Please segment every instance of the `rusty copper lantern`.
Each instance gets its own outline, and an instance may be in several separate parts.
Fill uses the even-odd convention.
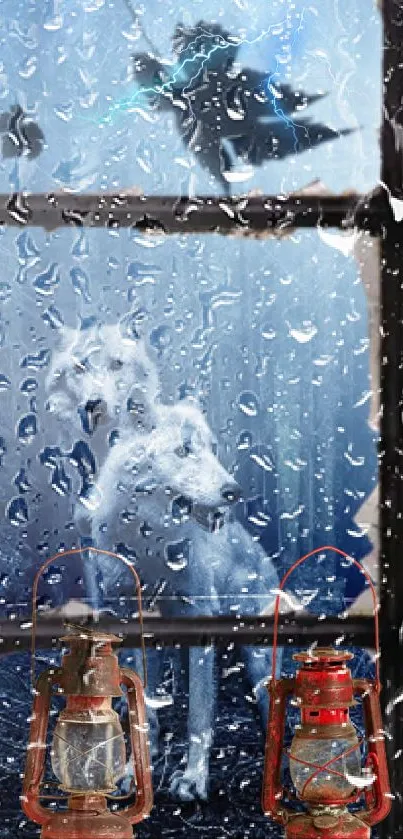
[[[346,651],[330,648],[317,648],[292,656],[301,666],[294,678],[272,678],[269,684],[270,706],[266,744],[262,803],[265,814],[285,826],[286,839],[369,839],[371,826],[383,820],[389,813],[391,801],[385,745],[379,698],[380,690],[379,667],[379,635],[376,592],[367,572],[356,560],[352,560],[368,578],[374,601],[376,672],[374,680],[353,679],[347,663],[354,656]],[[301,723],[295,732],[288,755],[290,772],[299,802],[305,805],[302,812],[286,806],[287,791],[281,785],[281,770],[287,702],[290,698],[300,708]],[[349,708],[357,704],[355,697],[362,699],[364,715],[367,753],[366,764],[362,767],[360,740],[349,715]],[[310,556],[330,549],[347,558],[347,553],[327,546],[311,552],[294,563],[281,582],[280,591],[293,570]],[[278,594],[275,609],[272,675],[276,672],[276,659],[279,601]],[[347,808],[350,803],[362,804],[352,812]]]
[[[89,550],[115,557],[125,563],[135,577],[142,637],[144,681],[134,671],[120,667],[113,646],[121,641],[119,637],[102,632],[94,626],[90,628],[70,625],[68,633],[61,639],[70,649],[63,657],[61,667],[44,671],[34,685],[34,699],[23,788],[22,807],[27,817],[42,826],[41,839],[133,839],[133,825],[145,818],[152,808],[153,797],[144,695],[146,676],[140,588],[137,574],[127,560],[116,554],[91,548]],[[122,686],[126,688],[129,713],[131,747],[134,771],[135,802],[117,811],[111,811],[106,804],[109,798],[113,801],[130,798],[132,793],[118,797],[114,794],[117,784],[126,774],[126,751],[124,735],[119,716],[112,707],[112,699],[123,695]],[[50,751],[52,768],[64,795],[47,795],[42,791],[47,747],[47,732],[51,701],[54,694],[64,697],[65,704],[57,719]],[[35,660],[35,623],[37,588],[40,576],[50,563],[80,551],[75,549],[58,554],[45,562],[36,575],[33,592],[33,671]],[[67,808],[56,811],[40,803],[44,799],[67,798]]]

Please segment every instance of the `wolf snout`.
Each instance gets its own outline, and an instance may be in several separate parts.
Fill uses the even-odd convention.
[[[221,495],[225,503],[231,504],[236,502],[240,500],[242,492],[240,487],[237,483],[233,482],[234,483],[228,483],[223,486],[221,490]]]

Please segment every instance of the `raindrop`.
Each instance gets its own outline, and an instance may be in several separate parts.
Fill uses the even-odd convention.
[[[75,293],[83,297],[86,303],[91,303],[91,297],[89,289],[89,277],[81,268],[77,267],[70,270],[70,275]]]
[[[276,336],[276,332],[273,328],[268,325],[264,325],[262,329],[262,337],[267,340],[273,340]]]
[[[161,272],[161,268],[157,265],[150,263],[145,263],[136,261],[129,264],[127,271],[127,279],[135,282],[136,287],[148,284],[155,284],[156,278]]]
[[[20,390],[25,396],[35,391],[38,387],[38,381],[34,378],[29,377],[22,382],[20,386]]]
[[[270,472],[274,469],[273,463],[267,449],[259,448],[251,451],[250,455],[250,459],[263,469],[266,471]]]
[[[29,491],[31,489],[31,485],[27,477],[26,470],[22,467],[17,474],[14,479],[14,483],[18,489],[20,493],[24,493]]]
[[[23,358],[20,364],[21,368],[26,368],[34,370],[40,370],[44,368],[49,365],[51,355],[50,350],[46,349],[47,350],[42,350],[36,354],[29,354]]]
[[[252,442],[252,436],[248,431],[244,431],[240,433],[240,434],[237,440],[237,446],[238,450],[246,450],[251,448]]]
[[[239,395],[238,404],[240,410],[246,415],[252,417],[257,416],[259,409],[259,405],[258,400],[256,396],[253,392],[249,391],[245,391]]]
[[[31,443],[33,439],[37,432],[37,419],[35,414],[27,414],[26,416],[22,417],[18,424],[17,433],[18,437],[22,443],[27,444]]]
[[[172,332],[171,328],[165,325],[154,328],[150,335],[150,343],[161,353],[165,350],[171,345],[172,341]]]
[[[46,446],[39,454],[40,463],[47,467],[53,468],[57,466],[58,462],[58,458],[62,456],[61,448],[54,446]]]
[[[16,238],[16,244],[18,256],[18,260],[24,265],[29,262],[31,266],[38,262],[40,253],[31,235],[26,230]]]
[[[54,107],[54,111],[56,115],[63,121],[67,123],[72,119],[73,115],[73,102],[69,102],[65,104],[56,104]]]
[[[81,259],[88,257],[89,253],[89,247],[88,238],[86,233],[83,229],[80,233],[78,237],[74,243],[71,252],[73,256]]]
[[[309,342],[314,338],[318,331],[317,327],[309,321],[303,323],[302,327],[299,329],[292,328],[290,324],[286,323],[289,329],[289,335],[300,344],[304,344]]]
[[[172,518],[174,522],[179,524],[189,519],[192,511],[192,502],[188,497],[184,496],[178,496],[172,503]]]
[[[141,331],[141,327],[147,318],[148,314],[145,308],[139,308],[134,311],[129,313],[129,314],[122,318],[119,324],[119,329],[122,337],[136,340],[140,337]]]
[[[87,443],[81,440],[76,442],[69,456],[70,461],[77,467],[82,477],[86,478],[96,473],[96,462],[93,454]]]
[[[71,490],[71,480],[65,471],[63,466],[58,464],[54,470],[52,474],[51,485],[55,492],[62,496],[69,494]]]
[[[10,522],[15,526],[19,526],[28,523],[28,508],[27,504],[25,500],[21,495],[12,499],[8,504],[6,508],[6,514]]]
[[[186,539],[179,542],[168,544],[165,549],[166,558],[165,559],[165,565],[173,571],[178,572],[184,569],[188,566],[190,554],[190,547],[191,543],[189,539]]]
[[[0,392],[2,392],[8,390],[11,385],[11,381],[8,378],[8,377],[3,374],[0,374]]]
[[[153,532],[153,531],[150,525],[145,521],[144,521],[139,528],[139,531],[141,535],[145,538],[147,538],[151,536]]]
[[[48,296],[52,294],[60,282],[60,275],[57,263],[52,263],[47,269],[47,270],[37,276],[33,284],[36,292],[44,296]]]
[[[55,306],[51,305],[42,313],[42,318],[46,325],[50,326],[53,329],[60,329],[64,324],[64,320],[62,315],[58,309]]]
[[[0,302],[6,302],[10,299],[12,291],[12,288],[10,284],[6,282],[1,282],[0,285]]]

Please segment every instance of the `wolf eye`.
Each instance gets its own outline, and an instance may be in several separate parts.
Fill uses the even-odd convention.
[[[110,363],[110,368],[113,372],[114,371],[120,370],[123,366],[123,364],[122,360],[118,359],[112,359]]]
[[[178,447],[175,451],[175,453],[178,457],[183,458],[188,457],[191,452],[191,444],[189,443],[184,443],[182,446]]]

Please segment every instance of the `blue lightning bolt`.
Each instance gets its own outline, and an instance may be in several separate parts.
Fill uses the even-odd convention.
[[[234,47],[234,42],[223,42],[213,45],[207,53],[198,51],[191,56],[183,60],[167,81],[156,87],[142,88],[134,93],[131,97],[119,100],[110,107],[106,115],[98,121],[97,125],[111,124],[115,114],[132,109],[136,102],[149,95],[160,95],[165,91],[170,91],[173,85],[181,75],[183,70],[189,65],[194,65],[200,61],[194,74],[184,88],[183,93],[196,80],[213,55],[219,51],[224,51]],[[284,22],[273,24],[253,39],[241,39],[238,44],[255,45],[271,34],[272,30],[283,26]],[[278,106],[275,95],[273,95],[272,105],[275,113],[288,127],[293,129],[296,146],[298,142],[295,132],[295,125]],[[213,37],[211,33],[204,32],[188,45],[187,49],[194,47],[199,39],[205,34]],[[278,75],[278,59],[276,69],[269,79],[267,84],[272,94],[271,80]],[[301,21],[296,33],[293,43],[294,45],[297,35],[301,31],[303,20],[303,11]]]
[[[279,107],[273,83],[275,77],[280,78],[279,67],[279,58],[277,58],[277,63],[275,69],[268,79],[267,86],[267,90],[272,96],[271,102],[274,112],[278,118],[284,122],[285,124],[292,132],[294,140],[294,150],[297,154],[298,144],[298,140],[296,132],[298,125],[288,116],[284,113],[283,109]],[[291,44],[291,51],[294,46],[303,26],[305,9],[303,9],[300,18],[300,22]],[[308,134],[306,127],[305,129],[306,134]]]

